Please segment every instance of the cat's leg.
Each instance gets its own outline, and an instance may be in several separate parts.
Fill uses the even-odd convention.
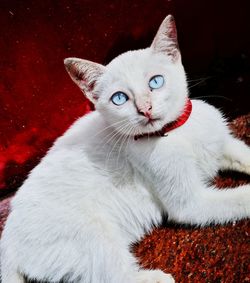
[[[221,161],[221,169],[223,169],[227,170],[227,169],[239,171],[248,174],[250,174],[250,147],[248,146],[242,141],[230,136],[226,141],[224,146],[223,157]]]
[[[58,282],[63,279],[65,282],[90,283],[168,283],[174,282],[171,276],[158,270],[148,271],[140,270],[135,257],[129,250],[129,245],[117,228],[110,226],[109,222],[101,221],[97,219],[95,225],[91,222],[83,229],[84,225],[79,225],[79,229],[70,223],[58,223],[48,226],[37,225],[35,230],[30,227],[34,225],[22,225],[22,221],[16,226],[12,226],[15,219],[11,216],[7,221],[1,242],[1,263],[2,283],[25,283],[20,274],[24,274],[30,279],[35,279],[39,281]],[[20,233],[15,233],[17,227]],[[64,230],[62,228],[67,226],[69,227]],[[79,219],[83,215],[79,215]]]
[[[1,271],[2,269],[0,276],[0,282],[5,283],[25,283],[24,278],[17,270],[15,266],[16,265],[10,264],[6,264],[3,262],[1,262]]]
[[[25,283],[24,277],[22,275],[19,271],[15,247],[13,250],[13,245],[14,243],[12,241],[13,237],[16,233],[16,231],[7,231],[6,227],[2,234],[2,237],[0,241],[0,282],[3,283]],[[11,237],[8,237],[9,232],[11,235]]]
[[[147,156],[138,150],[144,151],[143,144],[138,145],[130,157],[131,162],[152,184],[154,190],[168,213],[170,219],[178,222],[201,225],[206,225],[210,223],[224,223],[250,217],[250,185],[241,186],[237,188],[219,189],[212,186],[207,186],[203,181],[191,150],[183,144],[184,146],[168,145],[168,151],[165,150],[166,146],[163,142]]]
[[[244,185],[234,189],[230,188],[221,190],[211,187],[200,186],[200,188],[195,190],[192,196],[182,206],[178,204],[175,208],[172,204],[172,208],[169,212],[170,219],[183,223],[199,225],[203,226],[212,223],[224,224],[225,223],[248,218],[250,217],[250,185]]]
[[[69,236],[65,237],[62,231],[57,240],[52,239],[48,234],[46,236],[42,235],[35,241],[31,234],[24,242],[19,242],[18,245],[13,237],[11,242],[15,248],[15,252],[11,247],[5,245],[7,242],[4,235],[4,241],[2,251],[4,254],[1,259],[3,263],[1,267],[2,279],[2,283],[24,283],[23,278],[20,277],[17,271],[18,269],[30,279],[41,281],[58,282],[63,279],[65,282],[90,283],[142,283],[135,280],[138,272],[138,267],[136,264],[136,260],[130,252],[128,247],[126,248],[121,244],[115,238],[111,240],[112,234],[108,239],[99,234],[92,234],[92,238],[87,239],[85,234],[70,238]],[[44,236],[49,239],[47,243],[43,241]],[[157,283],[153,281],[149,283]]]
[[[177,170],[172,170],[170,175],[166,171],[165,185],[164,183],[165,189],[160,192],[165,193],[164,200],[166,204],[166,208],[169,214],[169,218],[182,223],[205,225],[212,223],[219,223],[221,224],[250,217],[250,185],[246,185],[235,188],[219,189],[212,186],[208,186],[203,183],[198,173],[199,172],[192,160],[179,159],[179,161],[176,159]]]
[[[138,272],[137,277],[136,275],[137,281],[135,282],[142,283],[173,283],[175,282],[173,277],[169,274],[167,274],[160,270],[142,270]]]
[[[129,248],[124,246],[121,242],[117,241],[119,239],[115,238],[110,242],[108,239],[109,247],[107,244],[105,250],[103,247],[104,242],[100,243],[103,244],[98,248],[97,242],[93,248],[95,251],[95,260],[94,258],[95,265],[92,264],[93,268],[92,272],[91,281],[82,280],[80,283],[90,282],[93,283],[146,283],[173,283],[175,282],[173,278],[170,274],[167,274],[160,270],[148,270],[140,269],[134,256],[130,253]],[[102,256],[104,257],[102,261]]]
[[[124,235],[121,239],[119,233],[113,235],[109,233],[108,237],[103,238],[99,243],[95,241],[90,249],[94,252],[90,257],[92,269],[90,272],[92,272],[91,279],[90,281],[83,279],[80,283],[90,282],[93,283],[152,283],[173,283],[175,282],[173,278],[170,274],[167,274],[160,270],[148,270],[140,269],[136,259],[133,254],[129,250],[129,245],[125,244],[123,237],[127,237]]]

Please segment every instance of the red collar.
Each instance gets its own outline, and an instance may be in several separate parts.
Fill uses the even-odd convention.
[[[174,121],[167,124],[159,131],[154,132],[150,133],[140,134],[142,135],[137,135],[133,138],[136,140],[140,138],[154,136],[166,136],[168,132],[173,130],[183,125],[188,119],[189,118],[192,111],[192,103],[190,99],[188,98],[183,111],[181,115]]]

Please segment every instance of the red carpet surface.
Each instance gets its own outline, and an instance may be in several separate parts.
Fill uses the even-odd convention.
[[[242,221],[221,226],[213,226],[204,228],[188,227],[167,223],[167,221],[159,228],[154,229],[152,233],[146,236],[141,242],[134,245],[134,251],[141,265],[146,268],[159,268],[174,275],[176,282],[183,283],[245,283],[250,282],[250,220],[244,220]],[[248,176],[234,172],[220,174],[214,182],[221,188],[228,186],[235,186],[246,183],[250,183],[250,176]],[[244,140],[250,145],[250,114],[234,120],[230,125],[236,136]],[[10,198],[0,201],[0,232],[9,210],[9,202]]]

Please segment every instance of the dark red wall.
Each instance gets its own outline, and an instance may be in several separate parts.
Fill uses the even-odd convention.
[[[170,13],[175,15],[183,58],[190,82],[191,96],[211,96],[205,100],[223,109],[231,118],[249,112],[250,67],[249,60],[250,46],[249,1],[224,1],[161,0],[143,1],[124,1],[48,0],[39,1],[31,0],[20,1],[0,0],[0,7],[0,196],[6,193],[6,190],[14,190],[19,186],[29,170],[35,165],[56,137],[62,133],[75,119],[90,110],[90,107],[78,89],[73,84],[64,70],[63,59],[69,56],[81,57],[101,63],[106,63],[120,53],[129,49],[141,48],[149,45],[158,27],[165,16]]]

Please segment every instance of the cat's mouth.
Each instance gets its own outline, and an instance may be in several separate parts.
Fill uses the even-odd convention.
[[[139,127],[141,134],[138,135],[146,135],[154,133],[161,131],[165,124],[164,123],[164,119],[160,118],[154,118],[150,117],[152,118],[143,119],[140,123]]]
[[[145,122],[145,120],[141,123],[141,127],[142,135],[144,134],[148,135],[149,134],[155,133],[162,130],[161,129],[164,127],[164,119],[158,118],[148,118]]]
[[[145,126],[149,126],[148,125],[154,126],[157,122],[158,121],[162,120],[159,118],[147,118],[149,119],[145,122]]]

